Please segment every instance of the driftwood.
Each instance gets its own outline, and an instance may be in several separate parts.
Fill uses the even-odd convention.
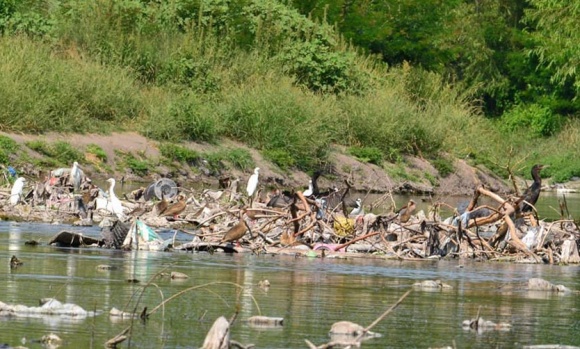
[[[205,339],[203,344],[202,349],[229,349],[230,345],[230,335],[229,322],[224,318],[226,317],[220,316],[214,323],[210,329]]]
[[[137,218],[149,227],[169,227],[193,236],[192,241],[177,246],[174,240],[172,246],[176,250],[203,252],[243,252],[260,253],[279,246],[284,246],[283,253],[302,253],[316,245],[335,246],[324,254],[355,253],[372,253],[402,260],[427,260],[435,258],[465,257],[489,260],[508,259],[536,263],[580,263],[580,230],[577,223],[569,217],[556,223],[529,223],[530,218],[518,210],[522,200],[516,197],[503,197],[483,187],[476,188],[465,210],[446,220],[439,217],[439,208],[448,204],[437,201],[427,214],[420,212],[403,219],[393,213],[372,213],[351,218],[344,214],[351,187],[349,181],[344,181],[344,189],[332,189],[321,197],[311,196],[307,198],[299,191],[293,192],[291,201],[281,208],[270,208],[258,197],[249,208],[245,203],[244,196],[237,191],[238,181],[229,181],[229,187],[216,191],[208,190],[196,197],[195,192],[182,188],[180,193],[189,192],[188,205],[179,218],[156,216],[153,203],[137,198],[121,202],[125,208],[133,208],[126,222],[115,219],[113,225],[102,229],[103,240],[65,232],[54,237],[51,242],[72,247],[96,244],[106,248],[121,248],[133,219]],[[105,220],[107,213],[91,207],[95,189],[90,183],[79,191],[71,191],[65,181],[38,186],[37,197],[40,201],[47,191],[52,194],[42,202],[36,202],[34,206],[24,204],[2,207],[8,216],[13,215],[25,220],[55,221],[55,217],[86,217],[81,220],[89,224]],[[228,220],[228,213],[245,212],[245,221],[250,232],[238,241],[242,247],[220,244],[224,233],[240,220]],[[479,205],[483,197],[494,204]],[[567,213],[564,204],[561,209],[563,217]]]
[[[54,244],[60,247],[76,247],[94,245],[103,245],[103,240],[99,240],[91,237],[84,236],[79,233],[66,231],[62,231],[50,239],[49,244],[50,245]]]

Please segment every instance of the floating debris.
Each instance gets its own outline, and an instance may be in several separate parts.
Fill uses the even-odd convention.
[[[52,298],[49,298],[41,300],[41,306],[35,307],[30,307],[23,305],[12,305],[0,302],[0,316],[38,317],[49,316],[56,316],[78,318],[84,318],[90,316],[95,316],[94,312],[88,312],[78,305],[70,303],[64,303],[64,304],[57,300]]]
[[[348,321],[340,321],[333,324],[329,332],[330,336],[339,335],[346,335],[354,337],[361,336],[359,335],[363,334],[368,337],[381,337],[381,334],[369,331],[365,331],[364,327],[355,323]]]
[[[563,285],[555,285],[543,279],[539,278],[532,278],[528,280],[527,289],[533,291],[545,291],[559,293],[568,293],[573,291]]]
[[[461,327],[465,330],[475,330],[479,332],[492,331],[510,331],[512,326],[507,323],[496,323],[492,321],[483,319],[482,317],[478,317],[470,320],[464,320]]]
[[[136,313],[124,312],[114,307],[110,310],[109,315],[111,317],[112,317],[124,319],[139,318],[140,314]]]
[[[97,270],[106,271],[113,270],[117,269],[117,267],[109,265],[103,264],[101,264],[96,267]]]
[[[256,327],[266,328],[279,327],[283,326],[284,318],[280,317],[255,316],[253,316],[249,318],[248,317],[247,321],[251,326]]]
[[[183,273],[179,272],[172,271],[170,275],[170,278],[173,279],[188,279],[189,277],[188,275]]]
[[[440,280],[423,280],[425,281],[418,282],[413,284],[413,287],[416,288],[424,290],[442,290],[446,289],[448,290],[453,288],[453,287],[447,284],[442,283]]]

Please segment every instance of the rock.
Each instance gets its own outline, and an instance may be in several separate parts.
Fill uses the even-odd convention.
[[[555,285],[543,279],[539,278],[533,278],[528,280],[528,284],[527,289],[533,291],[544,291],[560,293],[568,293],[572,291],[563,285]]]

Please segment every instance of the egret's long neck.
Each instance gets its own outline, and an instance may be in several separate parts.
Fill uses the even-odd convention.
[[[111,181],[109,189],[109,192],[111,196],[114,196],[114,191],[115,181]]]

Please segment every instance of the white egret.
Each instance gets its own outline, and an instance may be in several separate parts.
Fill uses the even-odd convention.
[[[308,189],[303,192],[303,196],[308,197],[312,195],[313,195],[313,182],[314,181],[310,180]]]
[[[117,197],[114,192],[115,180],[114,178],[110,178],[106,181],[110,183],[108,194],[107,210],[116,215],[120,220],[125,218],[124,212],[124,208],[121,202]]]
[[[78,163],[78,162],[75,161],[70,171],[70,174],[69,181],[73,186],[74,190],[77,191],[79,190],[83,174],[83,172],[80,167]]]
[[[250,177],[247,184],[247,193],[250,198],[252,198],[256,190],[258,184],[259,170],[260,170],[257,166],[254,170],[254,172]]]
[[[362,201],[359,197],[356,201],[357,208],[356,206],[350,213],[351,216],[357,216],[363,213]]]
[[[22,196],[23,188],[26,182],[25,178],[21,177],[17,178],[12,187],[11,191],[10,200],[10,204],[13,206],[17,204],[20,200]]]

